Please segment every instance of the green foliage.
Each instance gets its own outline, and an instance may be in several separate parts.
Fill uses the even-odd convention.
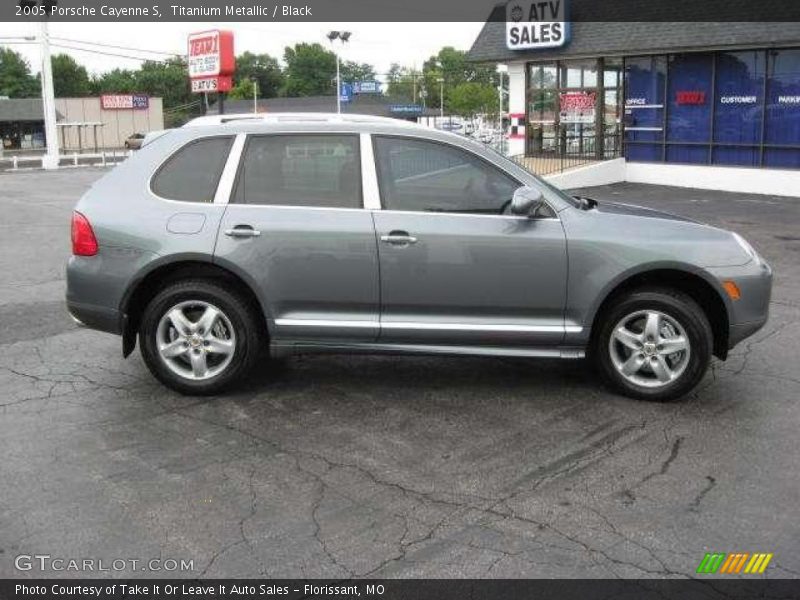
[[[446,91],[446,104],[452,113],[460,115],[466,118],[472,118],[479,114],[496,115],[499,108],[499,101],[497,93],[494,87],[485,83],[471,82],[464,82]]]
[[[106,73],[96,76],[92,80],[93,93],[97,95],[116,93],[132,93],[137,91],[136,75],[135,71],[119,69],[115,69]]]
[[[255,90],[255,85],[250,79],[242,79],[238,84],[234,86],[228,94],[228,98],[235,100],[252,100]]]
[[[417,82],[416,89],[416,100],[419,101],[422,81],[421,73],[393,62],[387,75],[387,88],[386,92],[389,97],[398,102],[409,103],[414,102],[415,90],[415,77]]]
[[[258,97],[263,98],[270,98],[278,95],[285,82],[284,74],[277,60],[267,54],[254,54],[250,52],[245,52],[236,58],[236,72],[233,83],[237,86],[246,80],[255,78],[258,83]],[[252,89],[249,96],[252,97]]]
[[[14,98],[36,97],[40,95],[40,85],[36,78],[31,75],[29,66],[22,56],[10,49],[0,48],[0,94]]]
[[[51,57],[54,92],[56,98],[77,97],[83,97],[92,95],[92,83],[86,69],[75,61],[71,56],[64,54],[56,54]]]
[[[359,63],[352,61],[342,61],[340,65],[340,77],[342,82],[372,81],[376,79],[376,75],[374,67],[367,63]]]
[[[187,72],[187,66],[184,59],[176,57],[163,63],[150,61],[144,62],[135,77],[137,92],[144,93],[152,96],[163,97],[164,108],[172,108],[196,101],[200,98],[191,93],[190,84]]]
[[[464,83],[477,83],[496,87],[499,83],[499,79],[494,69],[489,66],[476,64],[467,60],[466,53],[448,46],[443,48],[435,55],[430,57],[423,65],[423,76],[427,102],[427,106],[439,106],[441,100],[439,79],[443,77],[445,84],[445,106],[449,111],[450,107],[448,103],[449,91]]]
[[[301,43],[291,47],[286,47],[284,52],[285,72],[286,77],[284,91],[284,95],[292,97],[335,94],[335,86],[336,58],[334,53],[327,50],[318,43],[311,44]]]

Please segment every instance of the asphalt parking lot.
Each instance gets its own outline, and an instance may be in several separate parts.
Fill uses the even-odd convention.
[[[100,575],[243,577],[692,577],[705,552],[772,552],[775,556],[764,577],[800,577],[800,373],[800,200],[626,184],[583,190],[584,195],[657,207],[740,231],[770,260],[776,274],[770,322],[725,362],[717,362],[694,395],[675,405],[641,403],[608,393],[584,363],[483,358],[297,357],[266,368],[237,393],[214,398],[182,398],[153,381],[137,353],[124,361],[118,337],[75,328],[63,308],[64,264],[69,252],[69,216],[76,199],[102,173],[101,169],[0,174],[0,561],[0,577],[85,576],[92,573],[15,570],[14,558],[20,554],[72,558],[193,560],[193,571],[142,573],[132,567]]]

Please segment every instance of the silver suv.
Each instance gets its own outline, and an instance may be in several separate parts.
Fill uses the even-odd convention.
[[[702,378],[713,354],[724,360],[730,348],[765,325],[772,280],[770,267],[743,238],[733,233],[652,210],[567,196],[508,159],[467,138],[389,119],[327,115],[240,116],[204,118],[186,127],[149,136],[142,150],[97,182],[79,202],[73,217],[73,255],[69,261],[67,303],[71,314],[85,326],[121,335],[126,358],[138,343],[147,366],[163,384],[186,394],[215,394],[231,387],[267,355],[313,352],[378,352],[592,359],[606,379],[621,392],[637,398],[670,401],[690,391]]]

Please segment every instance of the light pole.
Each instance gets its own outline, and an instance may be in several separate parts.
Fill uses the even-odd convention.
[[[498,130],[500,133],[500,150],[502,154],[504,152],[505,140],[503,129],[503,96],[504,92],[503,85],[503,74],[508,71],[508,66],[504,64],[498,64],[496,69],[499,76],[498,97],[499,102],[498,125]]]
[[[340,61],[339,52],[335,51],[334,42],[337,39],[341,39],[342,44],[347,43],[351,35],[351,32],[345,31],[330,31],[327,35],[336,56],[336,96],[337,114],[341,114],[341,91],[340,68]]]
[[[444,78],[440,77],[437,80],[440,85],[440,117],[443,122],[444,116]]]
[[[257,103],[258,89],[258,79],[253,76],[249,78],[253,84],[253,110],[254,114],[258,113]]]

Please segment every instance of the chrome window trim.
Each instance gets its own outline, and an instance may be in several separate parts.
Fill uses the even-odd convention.
[[[372,142],[372,135],[369,133],[360,133],[361,161],[362,191],[363,209],[377,210],[381,210],[381,198],[378,183],[377,170]]]
[[[219,205],[228,205],[237,176],[240,162],[247,136],[244,132],[236,135],[230,150],[228,158],[219,181],[213,203]]]
[[[553,333],[580,333],[584,327],[572,325],[527,325],[499,324],[439,323],[363,320],[305,319],[279,318],[274,321],[277,326],[301,327],[348,327],[394,329],[439,330],[448,331],[485,331],[508,332]]]
[[[473,213],[466,213],[423,211],[412,211],[385,209],[381,209],[380,212],[394,214],[411,214],[429,216],[467,217],[478,218],[486,218],[518,220],[522,220],[534,222],[547,221],[560,221],[559,217],[534,217],[518,215],[481,214]]]

